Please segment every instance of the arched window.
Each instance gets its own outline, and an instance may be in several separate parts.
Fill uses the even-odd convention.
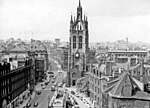
[[[82,36],[79,36],[79,48],[82,48]]]
[[[76,48],[76,36],[73,36],[73,48]]]

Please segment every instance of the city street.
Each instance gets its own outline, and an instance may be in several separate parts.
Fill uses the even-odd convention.
[[[36,95],[34,99],[31,101],[31,105],[30,108],[34,108],[34,102],[38,102],[38,104],[37,108],[48,108],[48,103],[49,99],[48,99],[49,97],[51,101],[52,96],[53,98],[54,93],[55,92],[51,91],[51,85],[52,87],[53,83],[51,83],[52,78],[49,83],[46,87],[47,88],[43,89],[41,87],[41,94],[40,95]],[[62,74],[56,78],[55,82],[60,83],[62,80],[63,75]]]

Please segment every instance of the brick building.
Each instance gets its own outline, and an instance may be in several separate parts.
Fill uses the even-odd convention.
[[[6,106],[10,106],[11,108],[15,108],[19,103],[20,102],[24,100],[29,95],[30,91],[33,87],[34,85],[31,84],[32,80],[31,75],[33,67],[32,62],[31,60],[27,60],[25,61],[25,65],[26,66],[22,67],[12,70],[10,70],[10,64],[8,63],[0,64],[0,89],[1,87],[0,92],[0,107],[3,108]]]

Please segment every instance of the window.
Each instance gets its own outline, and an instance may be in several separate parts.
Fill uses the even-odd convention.
[[[82,36],[79,36],[79,48],[82,48]]]
[[[72,73],[72,78],[75,78],[76,77],[76,73]]]
[[[96,77],[95,79],[95,85],[96,83]]]
[[[95,69],[93,69],[94,75],[95,73]]]
[[[73,36],[73,48],[76,48],[76,36]]]
[[[97,77],[98,75],[98,69],[97,71]]]
[[[96,94],[95,96],[95,101],[96,99]]]

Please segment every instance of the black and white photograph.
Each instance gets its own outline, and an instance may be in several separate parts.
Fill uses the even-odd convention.
[[[0,108],[150,108],[150,0],[0,0]]]

